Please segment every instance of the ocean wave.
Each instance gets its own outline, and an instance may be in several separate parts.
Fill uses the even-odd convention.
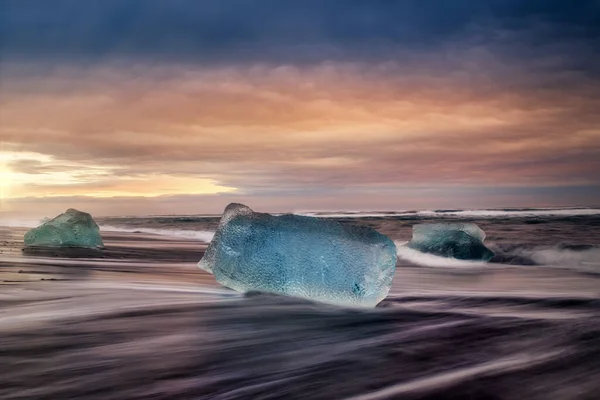
[[[130,227],[126,228],[107,225],[100,225],[100,231],[114,232],[135,233],[141,233],[172,237],[190,239],[196,239],[205,242],[211,242],[215,232],[211,231],[178,230],[174,229],[163,229]]]
[[[343,211],[329,212],[325,211],[295,212],[296,215],[311,216],[325,218],[375,218],[398,217],[458,217],[471,218],[476,217],[483,218],[538,217],[556,217],[587,216],[600,215],[600,209],[594,208],[538,208],[522,209],[497,209],[463,210],[452,209],[442,210],[391,211]]]
[[[396,242],[397,250],[397,254],[400,259],[407,261],[415,265],[427,267],[444,268],[470,269],[474,268],[476,269],[489,267],[489,263],[477,261],[461,260],[454,258],[450,258],[438,256],[431,254],[424,253],[406,246],[406,242]]]
[[[496,266],[526,266],[530,265],[554,267],[577,270],[581,272],[600,274],[600,246],[563,246],[565,245],[531,247],[518,245],[512,246],[497,246],[491,245],[490,248],[496,252],[496,256],[488,263],[477,261],[462,260],[438,256],[421,252],[406,246],[406,242],[396,242],[398,257],[415,265],[436,268],[446,268],[469,269],[488,268]]]
[[[106,232],[142,233],[171,237],[191,239],[196,239],[205,242],[210,242],[214,235],[214,231],[205,231],[201,230],[197,231],[191,230],[169,229],[161,229],[137,227],[121,227],[109,225],[100,225],[100,230]],[[0,226],[23,228],[34,228],[46,221],[35,219],[2,219],[0,222]]]
[[[523,209],[513,210],[509,209],[495,210],[478,210],[426,211],[420,211],[416,214],[423,216],[445,216],[468,217],[499,217],[503,218],[510,217],[525,217],[548,216],[583,216],[600,215],[600,209],[586,208],[558,208],[556,209]]]
[[[413,211],[407,211],[381,212],[371,211],[333,212],[320,212],[316,211],[314,212],[294,212],[295,216],[296,215],[325,218],[374,218],[372,217],[378,218],[416,215],[417,212]]]
[[[519,257],[525,257],[531,259],[535,265],[544,265],[548,266],[569,268],[576,269],[582,272],[596,273],[600,273],[600,247],[594,246],[587,248],[568,248],[560,245],[558,246],[527,248],[516,248],[510,253],[514,256]]]
[[[21,218],[0,218],[0,226],[8,227],[23,228],[33,228],[37,227],[45,221],[45,219]]]

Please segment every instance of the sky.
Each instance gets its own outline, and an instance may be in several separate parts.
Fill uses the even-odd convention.
[[[305,0],[301,1],[261,0],[0,0],[0,205],[2,214],[49,216],[73,207],[99,215],[220,213],[233,200],[261,211],[354,210],[395,210],[551,206],[595,206],[600,199],[600,2],[539,0]]]

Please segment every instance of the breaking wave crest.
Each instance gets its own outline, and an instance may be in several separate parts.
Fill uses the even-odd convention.
[[[531,264],[576,269],[583,272],[596,273],[600,273],[600,247],[596,246],[590,246],[572,247],[560,245],[558,246],[551,246],[527,248],[528,247],[518,247],[507,253],[509,257],[512,256],[513,264],[517,263],[522,264],[524,260],[531,260]]]
[[[523,209],[486,209],[464,210],[453,209],[443,210],[423,210],[401,211],[341,211],[333,212],[325,211],[295,212],[300,215],[328,218],[385,218],[389,217],[408,218],[412,217],[441,218],[512,218],[535,217],[564,217],[593,216],[600,215],[600,209],[594,208],[527,208]]]
[[[573,269],[583,272],[600,274],[600,246],[569,246],[565,245],[549,246],[538,246],[532,247],[516,245],[512,246],[488,246],[497,254],[489,263],[442,257],[421,252],[406,246],[406,242],[396,242],[397,248],[397,254],[400,259],[419,266],[438,268],[456,268],[460,269],[475,268],[488,268],[496,265],[527,266],[535,265]]]
[[[424,253],[406,246],[406,242],[396,242],[397,250],[397,254],[400,259],[407,261],[414,265],[427,267],[448,268],[457,268],[461,269],[470,268],[485,268],[489,263],[482,262],[463,260],[438,256],[431,254]]]

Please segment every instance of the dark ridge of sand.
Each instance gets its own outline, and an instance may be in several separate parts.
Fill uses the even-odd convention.
[[[31,257],[38,257],[47,258],[51,257],[68,258],[95,258],[119,260],[140,260],[152,262],[169,261],[175,260],[178,262],[198,262],[204,254],[206,247],[198,245],[197,249],[174,245],[169,248],[159,248],[131,246],[126,243],[113,244],[109,242],[109,245],[102,249],[78,248],[23,247],[22,251],[23,255]]]

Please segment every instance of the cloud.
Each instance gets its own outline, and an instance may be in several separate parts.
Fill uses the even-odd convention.
[[[96,63],[107,59],[124,58],[149,62],[188,62],[207,65],[269,63],[277,65],[286,64],[319,63],[327,60],[341,62],[409,60],[416,54],[427,52],[443,52],[460,42],[468,46],[494,46],[498,57],[516,60],[554,57],[573,68],[590,70],[597,76],[600,69],[596,48],[600,38],[599,4],[593,0],[582,0],[574,4],[558,0],[489,0],[481,3],[468,0],[407,0],[403,1],[383,0],[307,0],[296,2],[284,2],[276,0],[229,0],[226,5],[221,0],[129,0],[105,0],[84,3],[76,0],[56,0],[52,2],[41,0],[9,1],[0,2],[2,52],[5,59],[35,60],[38,65],[42,61]]]
[[[421,183],[430,185],[453,184],[554,185],[598,183],[598,163],[600,151],[596,93],[598,85],[579,76],[567,90],[526,86],[508,91],[503,69],[489,70],[498,80],[465,79],[460,75],[425,72],[395,64],[327,64],[311,67],[270,67],[190,68],[186,66],[150,69],[132,79],[138,68],[111,68],[107,66],[85,71],[59,68],[54,76],[32,81],[15,81],[6,85],[2,108],[2,138],[11,148],[56,158],[44,161],[43,169],[55,169],[72,164],[112,168],[112,176],[146,179],[159,174],[188,179],[212,179],[216,184],[250,193],[275,188],[291,191],[308,186],[323,189],[353,185],[367,187],[398,186]],[[8,167],[36,173],[36,164],[29,160]],[[513,78],[534,81],[534,75]],[[148,193],[157,193],[155,185],[149,187]]]
[[[29,156],[7,161],[2,168],[12,175],[11,196],[73,196],[78,195],[151,197],[189,193],[219,193],[220,199],[241,196],[274,205],[266,196],[285,198],[282,204],[334,204],[334,199],[347,193],[349,204],[377,203],[372,193],[389,193],[386,205],[398,204],[399,199],[424,205],[426,196],[445,200],[459,189],[469,197],[475,188],[488,202],[492,187],[500,187],[508,197],[534,190],[564,199],[549,188],[596,187],[600,182],[600,118],[597,112],[600,106],[600,33],[597,1],[582,1],[573,6],[560,1],[397,1],[311,0],[296,2],[232,0],[225,5],[220,1],[105,1],[86,4],[76,1],[0,1],[0,31],[3,61],[0,67],[0,132],[3,151]],[[600,201],[597,190],[573,191],[585,203]]]

